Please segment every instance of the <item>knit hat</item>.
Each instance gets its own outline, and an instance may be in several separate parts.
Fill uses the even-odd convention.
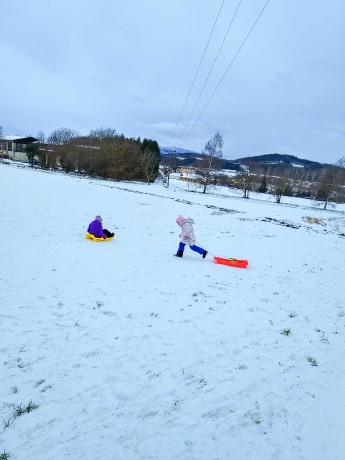
[[[181,228],[184,223],[185,223],[186,219],[186,218],[181,215],[180,215],[176,218],[176,222]]]

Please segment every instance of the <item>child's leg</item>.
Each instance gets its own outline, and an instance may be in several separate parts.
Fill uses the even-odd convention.
[[[182,242],[180,242],[179,245],[178,250],[176,254],[177,257],[182,257],[184,252],[185,244]]]
[[[190,248],[194,251],[200,253],[198,254],[202,254],[204,253],[204,249],[203,249],[198,246],[194,245],[190,245]]]
[[[208,253],[207,251],[195,245],[191,245],[190,247],[193,251],[197,252],[202,255],[203,259],[205,258]]]
[[[114,233],[112,233],[106,229],[103,229],[103,233],[105,234],[107,238],[113,237],[114,235]]]

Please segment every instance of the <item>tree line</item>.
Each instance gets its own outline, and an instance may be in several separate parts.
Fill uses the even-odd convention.
[[[38,143],[27,144],[26,151],[29,163],[43,169],[59,169],[68,173],[73,172],[107,179],[122,180],[144,181],[150,183],[156,179],[159,173],[160,151],[158,143],[153,139],[127,138],[122,134],[118,134],[114,128],[100,128],[92,130],[88,135],[81,135],[75,130],[68,128],[55,129],[47,138],[41,130],[37,135]]]
[[[77,131],[67,128],[60,128],[53,131],[47,138],[41,130],[37,135],[38,142],[26,145],[26,153],[30,164],[46,169],[60,169],[67,173],[72,172],[108,179],[153,182],[158,176],[161,156],[158,143],[152,139],[127,138],[112,128],[100,128],[92,130],[88,135],[80,135]],[[214,136],[207,141],[202,152],[202,157],[196,165],[194,173],[204,193],[210,186],[219,185],[236,188],[243,191],[243,197],[248,199],[251,192],[269,193],[273,195],[277,203],[281,202],[283,196],[291,196],[314,199],[322,202],[325,210],[330,202],[345,202],[345,156],[334,164],[317,168],[280,165],[259,165],[249,159],[241,169],[232,176],[220,172],[222,161],[223,138],[218,130]],[[177,156],[162,157],[162,164],[166,183],[169,187],[170,172],[177,171],[179,165]],[[3,139],[3,130],[0,125],[0,139]]]
[[[310,161],[311,167],[300,167],[272,164],[260,165],[246,158],[245,164],[233,176],[220,171],[224,163],[221,161],[222,157],[223,139],[218,130],[213,137],[207,141],[202,152],[202,158],[194,165],[194,179],[201,187],[202,192],[206,193],[207,188],[218,185],[239,189],[243,191],[243,197],[247,199],[250,197],[250,192],[268,193],[273,195],[277,203],[281,202],[283,196],[290,196],[314,199],[322,202],[325,210],[330,202],[336,202],[341,203],[345,202],[345,156],[332,165],[320,165]],[[170,155],[162,158],[163,170],[165,174],[167,185],[169,185],[170,173],[178,171],[180,164],[177,156]]]
[[[281,202],[283,196],[290,196],[313,199],[322,202],[325,210],[330,202],[341,203],[345,203],[345,157],[339,160],[333,165],[329,165],[316,169],[310,168],[298,168],[293,166],[269,168],[261,167],[255,164],[250,165],[246,165],[244,169],[233,177],[217,176],[215,179],[218,183],[243,190],[243,194],[244,198],[249,198],[250,192],[268,193],[274,196],[277,203]]]

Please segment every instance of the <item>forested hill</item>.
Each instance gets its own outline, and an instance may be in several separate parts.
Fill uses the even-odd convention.
[[[270,154],[239,158],[240,159],[233,160],[237,163],[244,164],[255,164],[259,166],[273,165],[282,166],[293,166],[309,168],[321,168],[325,166],[325,164],[320,163],[304,159],[302,159],[292,155],[283,155],[276,153]]]
[[[308,169],[319,169],[329,165],[324,164],[310,160],[302,159],[292,155],[283,155],[276,153],[271,154],[261,155],[247,157],[243,157],[235,159],[222,158],[222,168],[225,169],[240,170],[242,165],[265,167],[289,167],[287,166],[302,167]],[[161,148],[161,162],[164,164],[174,159],[178,166],[196,166],[204,154],[181,149],[174,148]]]

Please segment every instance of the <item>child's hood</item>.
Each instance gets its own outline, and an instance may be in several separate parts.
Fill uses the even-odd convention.
[[[185,223],[186,219],[186,218],[181,215],[180,215],[176,218],[176,222],[180,227]]]
[[[186,223],[189,223],[194,224],[194,220],[192,218],[188,217],[186,218],[181,215],[179,215],[176,219],[177,224],[181,227]]]

